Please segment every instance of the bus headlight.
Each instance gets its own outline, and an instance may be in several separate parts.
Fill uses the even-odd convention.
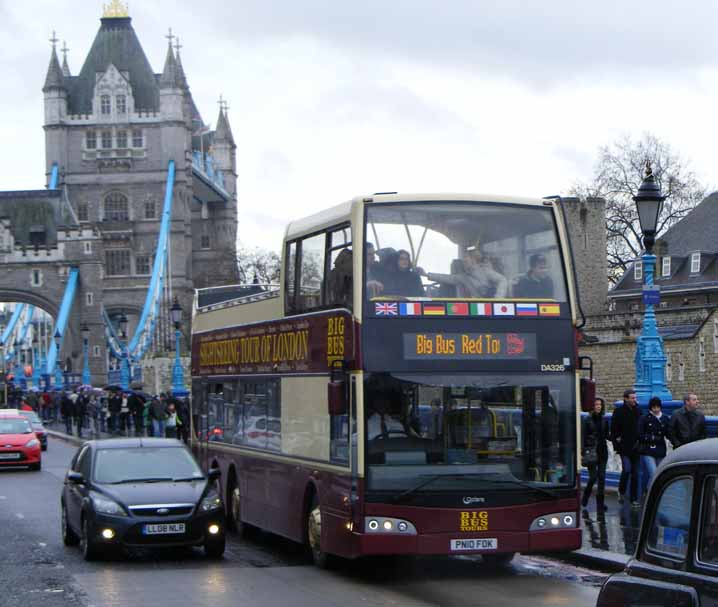
[[[366,533],[378,534],[379,533],[383,534],[412,535],[417,535],[416,529],[412,523],[406,520],[389,517],[365,517],[365,522],[364,529]]]
[[[562,512],[543,515],[534,519],[530,526],[529,531],[542,531],[572,528],[576,528],[576,518],[574,513],[570,512]]]

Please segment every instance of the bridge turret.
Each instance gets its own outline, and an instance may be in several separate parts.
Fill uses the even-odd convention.
[[[56,45],[57,39],[53,31],[52,44],[52,51],[44,85],[42,90],[44,94],[45,120],[45,126],[59,125],[63,122],[67,114],[67,90],[64,75],[60,65],[56,49]]]

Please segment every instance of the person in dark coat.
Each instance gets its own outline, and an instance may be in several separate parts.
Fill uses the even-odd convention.
[[[624,403],[613,412],[611,427],[611,438],[616,452],[621,456],[622,468],[619,484],[619,503],[623,503],[625,494],[630,480],[630,500],[633,507],[639,508],[638,494],[640,467],[640,455],[636,450],[638,439],[638,425],[641,412],[637,404],[636,393],[634,389],[627,389],[623,396]]]
[[[83,393],[75,393],[74,406],[73,415],[77,431],[77,436],[82,437],[82,430],[87,414],[87,396]]]
[[[394,253],[390,250],[381,257],[383,249],[380,253],[380,258],[384,269],[383,273],[384,295],[404,297],[423,296],[424,292],[420,274],[412,268],[410,253],[404,250],[400,250]]]
[[[639,420],[638,431],[639,435],[638,444],[641,460],[641,480],[644,496],[658,466],[666,455],[666,439],[670,436],[669,425],[669,418],[662,413],[662,403],[660,398],[654,397],[649,400],[649,414],[641,416]]]
[[[671,419],[670,426],[670,438],[674,448],[699,440],[705,439],[707,435],[705,417],[703,413],[698,410],[699,403],[698,398],[695,393],[688,393],[683,397],[684,406],[674,413]]]
[[[607,442],[609,438],[609,429],[608,422],[604,415],[605,402],[603,398],[597,397],[594,402],[593,410],[588,417],[584,418],[582,424],[582,453],[588,450],[595,450],[597,458],[596,462],[587,464],[589,477],[582,496],[582,506],[587,508],[594,484],[597,480],[596,506],[597,512],[600,514],[606,511],[605,500],[605,487],[606,469],[608,458],[608,451]]]
[[[74,409],[74,404],[67,393],[63,393],[60,402],[60,412],[65,424],[66,434],[72,435],[72,429]]]
[[[127,404],[129,412],[132,417],[135,431],[135,436],[144,436],[144,422],[143,418],[144,400],[138,394],[133,392],[129,396],[127,400]]]
[[[119,425],[120,415],[122,408],[122,394],[116,391],[112,391],[108,399],[108,411],[110,416],[109,431],[113,434],[118,434],[120,429]]]

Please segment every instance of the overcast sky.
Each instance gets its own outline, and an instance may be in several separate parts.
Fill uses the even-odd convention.
[[[360,3],[332,0],[136,0],[129,5],[134,27],[155,72],[162,72],[168,26],[181,37],[183,62],[193,96],[206,122],[215,125],[220,92],[230,102],[229,116],[237,145],[240,243],[278,250],[285,222],[357,196],[378,191],[421,192],[485,192],[539,196],[566,192],[575,181],[589,179],[598,148],[626,134],[654,133],[687,159],[700,178],[711,188],[718,180],[714,158],[718,96],[718,3],[705,0],[688,3],[605,0],[601,2],[481,0],[364,0]],[[73,75],[79,71],[99,27],[103,3],[93,0],[0,0],[2,146],[0,150],[0,190],[43,187],[44,153],[42,87],[50,55],[49,38],[53,29],[70,47],[68,58]]]

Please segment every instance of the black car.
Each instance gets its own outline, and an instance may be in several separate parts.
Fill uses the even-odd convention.
[[[67,546],[80,544],[85,560],[91,560],[116,547],[154,547],[203,546],[207,556],[220,558],[225,548],[225,520],[223,504],[216,487],[219,470],[204,475],[188,449],[176,439],[144,438],[128,438],[87,441],[76,453],[66,476],[61,498],[61,520],[63,541]]]
[[[718,604],[718,439],[707,439],[683,446],[669,454],[659,468],[649,490],[635,554],[622,573],[612,576],[604,583],[597,601],[597,607],[647,606],[686,607]]]

